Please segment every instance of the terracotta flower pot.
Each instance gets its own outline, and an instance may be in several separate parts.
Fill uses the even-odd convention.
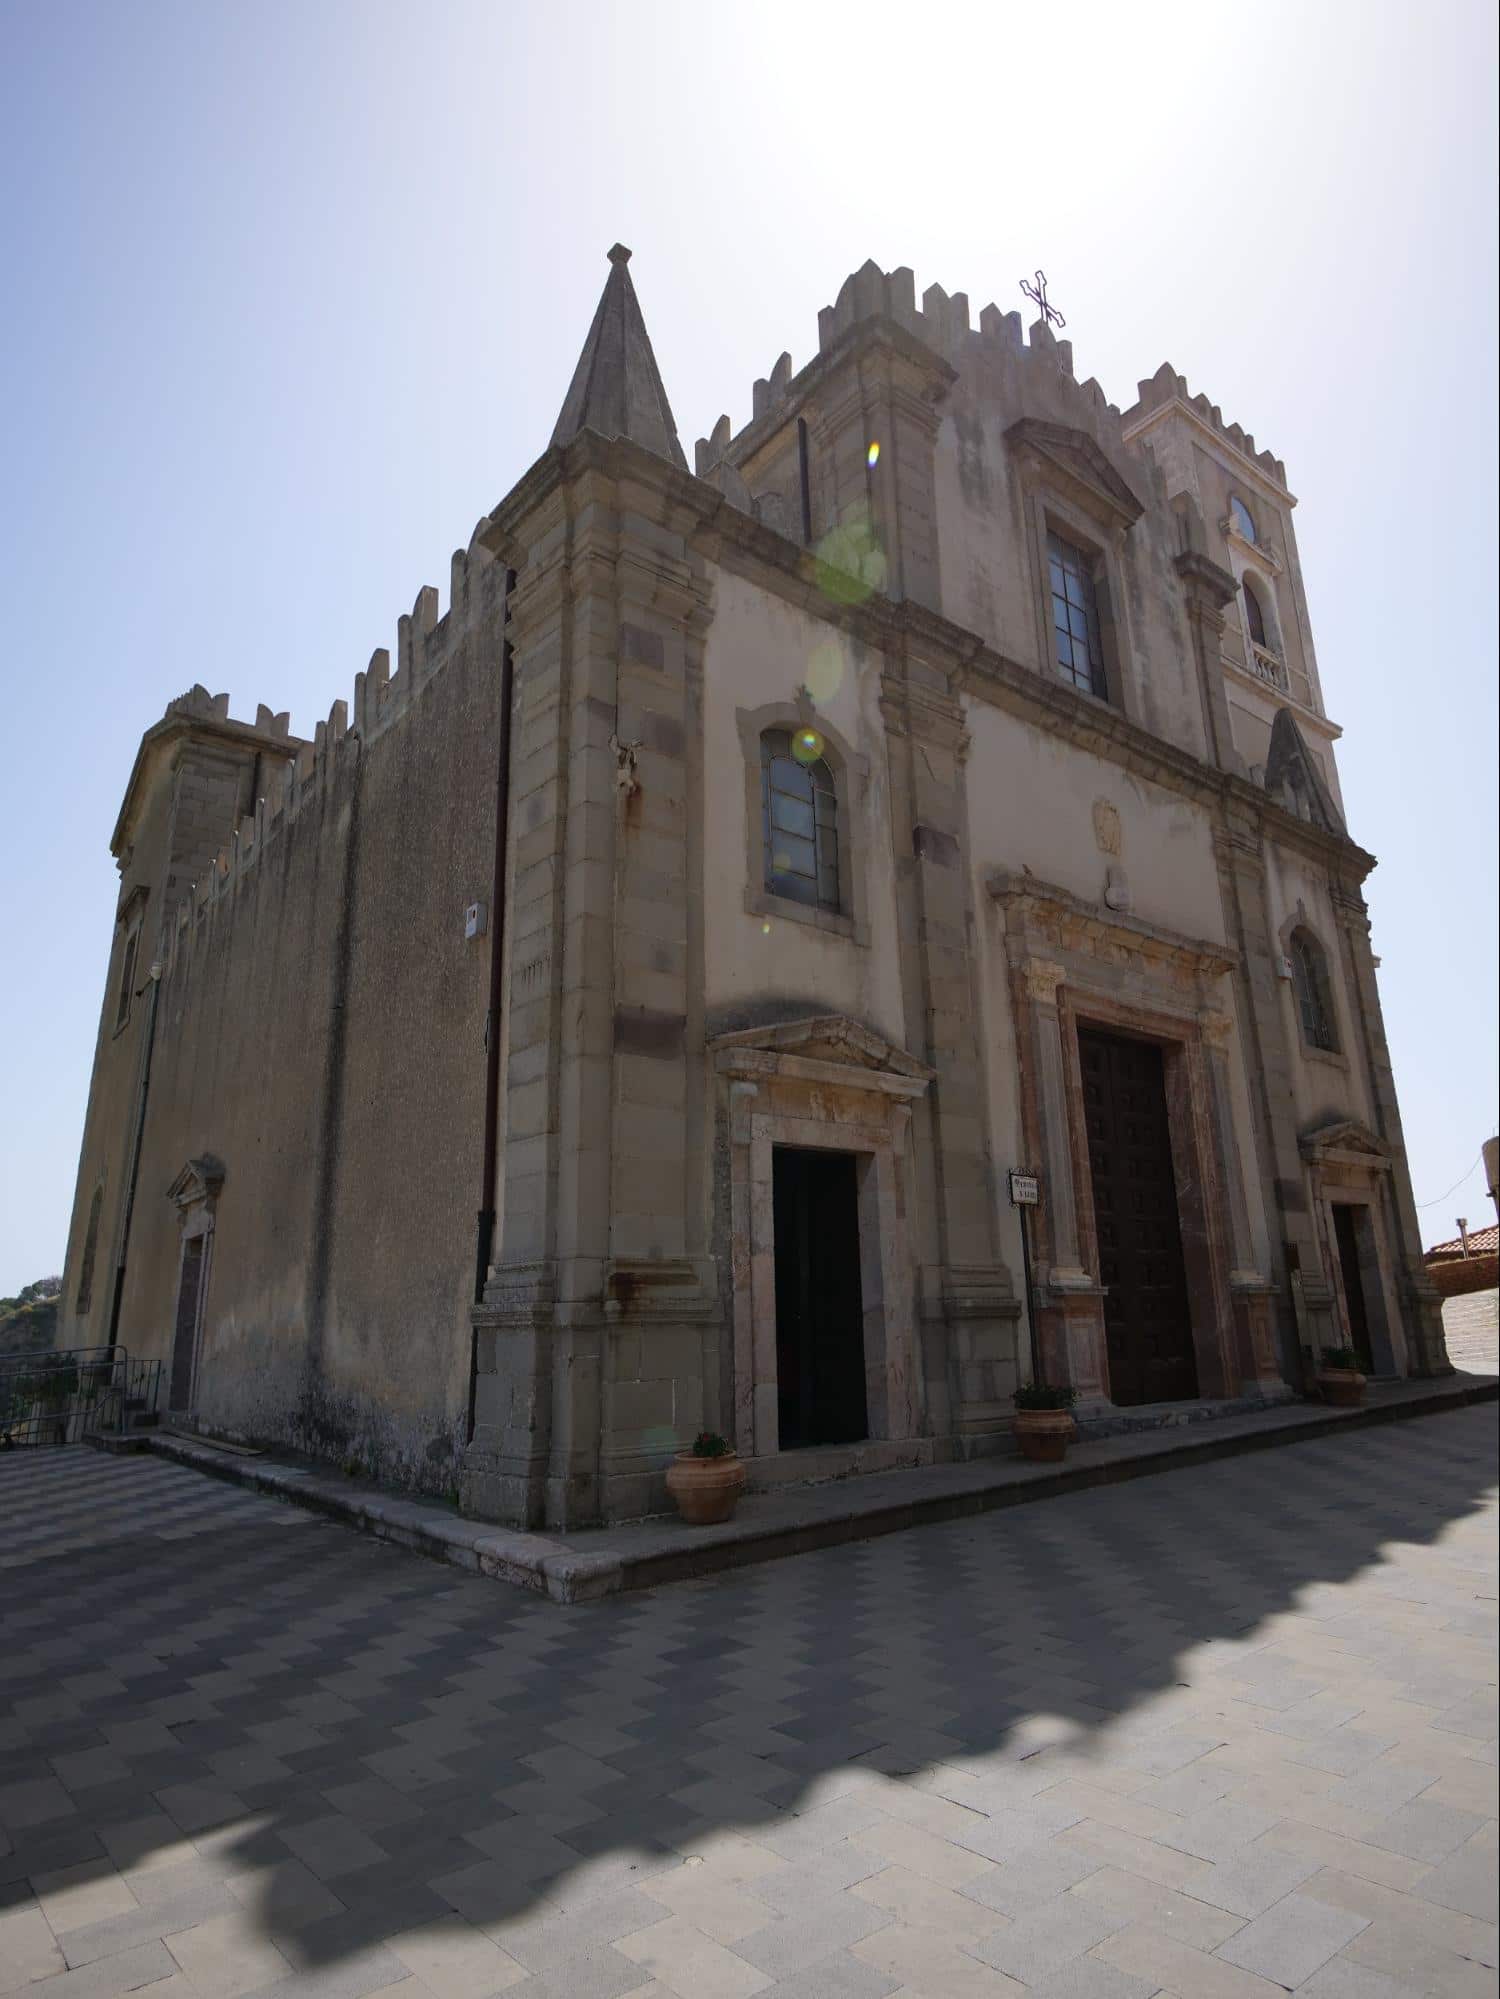
[[[1331,1406],[1354,1408],[1363,1404],[1367,1378],[1361,1373],[1346,1369],[1325,1368],[1318,1371],[1317,1379],[1323,1397]]]
[[[1076,1435],[1076,1426],[1070,1412],[1064,1409],[1048,1410],[1021,1410],[1016,1411],[1014,1419],[1014,1433],[1023,1455],[1031,1461],[1053,1463],[1063,1461],[1068,1445]]]
[[[700,1457],[686,1450],[677,1454],[666,1475],[667,1488],[675,1500],[685,1523],[694,1525],[721,1523],[731,1518],[746,1480],[746,1466],[735,1453],[712,1457]]]

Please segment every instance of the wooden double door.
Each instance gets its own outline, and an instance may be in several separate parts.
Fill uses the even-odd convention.
[[[1105,1322],[1111,1400],[1129,1406],[1196,1397],[1198,1383],[1176,1193],[1162,1051],[1151,1043],[1080,1027],[1078,1039]]]

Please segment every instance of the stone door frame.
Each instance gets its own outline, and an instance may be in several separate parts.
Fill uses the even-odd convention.
[[[1255,1266],[1243,1176],[1232,1122],[1228,1068],[1232,998],[1221,984],[1239,961],[1231,946],[1189,936],[1092,904],[1030,876],[995,875],[988,887],[1004,911],[1020,1069],[1023,1147],[1041,1178],[1043,1198],[1033,1217],[1037,1328],[1047,1377],[1076,1387],[1082,1408],[1110,1406],[1110,1383],[1078,1035],[1080,1025],[1145,1040],[1160,1047],[1200,1400],[1286,1393],[1276,1362],[1269,1315],[1271,1287]]]
[[[217,1202],[226,1172],[221,1162],[209,1154],[188,1161],[166,1192],[179,1209],[179,1250],[172,1300],[172,1346],[166,1357],[168,1405],[171,1413],[188,1413],[195,1406],[208,1293],[212,1269]],[[181,1297],[190,1243],[202,1239],[202,1256],[194,1300],[190,1353],[187,1366],[188,1398],[180,1409],[170,1401],[176,1366],[176,1347],[180,1332]]]
[[[905,1147],[912,1102],[928,1088],[934,1072],[845,1016],[822,1016],[719,1036],[709,1044],[727,1126],[730,1163],[734,1445],[743,1458],[768,1458],[779,1454],[773,1155],[777,1145],[855,1155],[869,1442],[901,1441],[919,1434],[914,1293],[907,1220]]]
[[[1305,1163],[1317,1239],[1335,1299],[1336,1318],[1344,1344],[1352,1344],[1351,1323],[1333,1217],[1335,1204],[1368,1209],[1373,1282],[1365,1286],[1364,1298],[1372,1351],[1378,1373],[1392,1372],[1403,1377],[1409,1372],[1410,1359],[1392,1274],[1391,1242],[1400,1240],[1389,1215],[1393,1158],[1390,1147],[1355,1120],[1340,1120],[1303,1133],[1298,1142]],[[1313,1353],[1314,1369],[1321,1356]]]

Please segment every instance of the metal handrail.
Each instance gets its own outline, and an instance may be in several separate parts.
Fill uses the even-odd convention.
[[[121,1433],[140,1411],[154,1412],[159,1395],[161,1361],[132,1360],[125,1347],[115,1344],[0,1357],[0,1450],[81,1442],[85,1430]]]

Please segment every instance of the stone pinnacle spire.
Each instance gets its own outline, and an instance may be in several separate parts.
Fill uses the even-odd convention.
[[[588,428],[606,438],[626,437],[686,470],[687,464],[628,269],[629,249],[617,243],[609,252],[610,272],[550,442],[554,447],[565,444],[581,431]]]

